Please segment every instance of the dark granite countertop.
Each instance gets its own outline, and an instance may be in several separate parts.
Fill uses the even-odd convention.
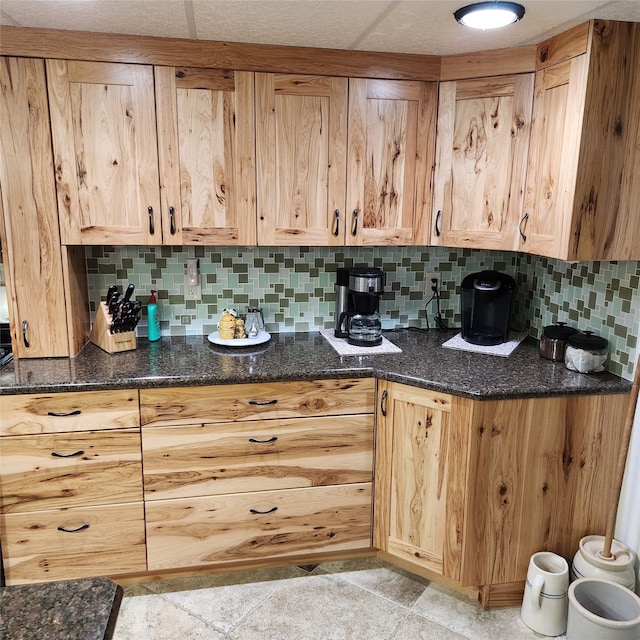
[[[0,638],[8,640],[107,640],[112,638],[123,593],[122,587],[107,578],[92,578],[13,586],[0,588]]]
[[[163,338],[154,344],[141,337],[136,350],[111,355],[88,343],[76,358],[52,359],[23,359],[10,364],[0,372],[0,394],[34,393],[220,384],[355,377],[374,377],[475,399],[487,399],[625,393],[630,391],[631,383],[607,372],[591,375],[568,371],[563,364],[539,358],[537,343],[524,341],[508,358],[443,348],[442,344],[456,332],[423,332],[400,330],[385,333],[387,339],[402,349],[401,354],[340,356],[319,332],[274,334],[268,343],[255,347],[231,348],[212,345],[205,336]]]

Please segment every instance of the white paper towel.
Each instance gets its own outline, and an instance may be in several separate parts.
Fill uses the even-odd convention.
[[[325,329],[320,331],[321,335],[329,342],[339,355],[374,355],[396,353],[402,353],[401,349],[383,337],[380,345],[369,347],[362,347],[349,344],[346,339],[336,338],[333,329]]]
[[[502,344],[489,346],[485,345],[478,345],[467,342],[463,339],[460,333],[449,340],[442,344],[442,347],[480,353],[508,357],[522,341],[527,336],[527,332],[511,332],[508,341]]]

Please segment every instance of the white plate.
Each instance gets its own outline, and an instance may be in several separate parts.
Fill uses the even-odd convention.
[[[271,336],[268,332],[261,330],[255,338],[245,338],[226,340],[220,338],[218,330],[208,335],[208,340],[214,344],[222,346],[233,347],[247,347],[262,344],[270,340]]]

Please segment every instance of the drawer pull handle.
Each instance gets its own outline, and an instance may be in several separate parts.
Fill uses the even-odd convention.
[[[273,405],[277,403],[279,401],[276,399],[266,401],[250,400],[247,402],[251,405],[258,406],[262,406]]]
[[[277,510],[277,506],[275,506],[270,509],[265,511],[261,511],[253,508],[250,508],[250,513],[254,514],[263,515],[272,513],[276,511]]]
[[[387,417],[386,406],[387,391],[385,388],[382,393],[380,405],[380,409],[383,417]]]
[[[90,525],[86,523],[75,529],[68,529],[62,525],[57,528],[58,530],[59,531],[67,533],[73,533],[82,531],[88,529]]]
[[[77,409],[69,412],[57,412],[49,411],[47,415],[49,416],[58,417],[67,417],[79,415],[81,414],[81,410]]]
[[[55,457],[64,458],[76,457],[80,456],[84,454],[84,450],[79,450],[77,451],[72,453],[66,454],[59,453],[55,451],[51,452],[51,456]]]
[[[25,347],[28,348],[30,347],[30,343],[27,338],[28,321],[27,320],[23,320],[22,324],[22,328],[23,342]]]
[[[253,437],[249,438],[249,442],[256,443],[269,443],[277,441],[278,438],[276,436],[272,436],[271,438],[264,440],[257,439]]]

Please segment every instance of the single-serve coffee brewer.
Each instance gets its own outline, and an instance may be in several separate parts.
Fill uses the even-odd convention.
[[[382,331],[381,320],[378,312],[380,297],[384,292],[385,275],[380,269],[374,267],[368,268],[337,269],[336,289],[336,323],[334,333],[335,337],[346,338],[348,343],[359,346],[375,346],[382,343]]]

